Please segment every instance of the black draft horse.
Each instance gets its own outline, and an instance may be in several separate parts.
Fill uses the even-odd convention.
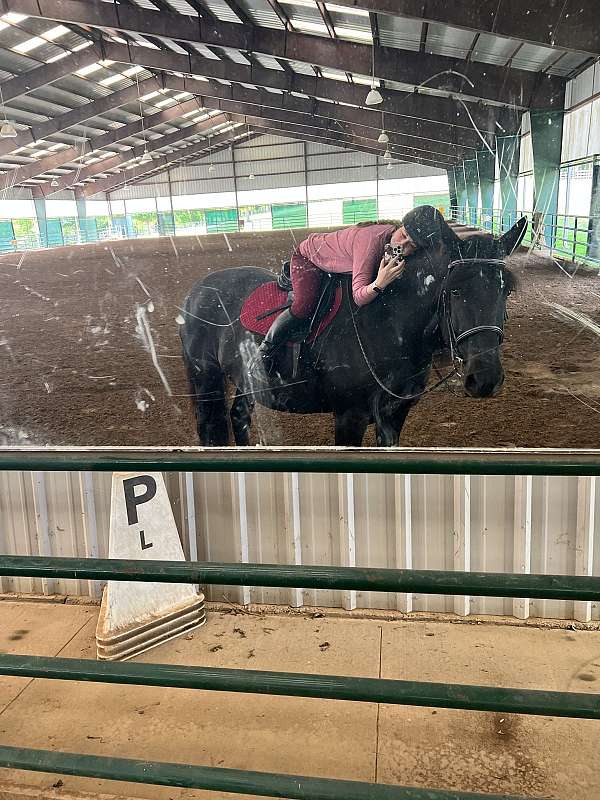
[[[269,385],[252,377],[248,368],[262,337],[244,330],[238,318],[245,299],[259,286],[277,277],[266,269],[254,267],[233,268],[215,272],[196,283],[185,300],[180,334],[195,408],[199,439],[203,446],[223,446],[229,443],[229,416],[236,446],[247,445],[255,402],[273,409],[302,414],[334,412],[336,446],[361,446],[366,427],[374,421],[378,446],[396,446],[408,412],[426,390],[435,350],[449,349],[466,394],[479,398],[494,396],[505,381],[500,357],[507,298],[514,287],[514,278],[503,262],[522,239],[528,221],[524,218],[500,238],[479,233],[432,252],[419,251],[407,259],[406,272],[372,303],[359,308],[352,301],[349,276],[340,276],[343,292],[342,306],[328,328],[310,345],[305,344],[293,374],[287,358],[280,358],[279,377]],[[228,414],[227,379],[237,389]]]

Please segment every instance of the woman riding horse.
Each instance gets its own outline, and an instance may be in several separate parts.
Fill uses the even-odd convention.
[[[323,273],[352,273],[352,295],[357,307],[371,302],[405,271],[405,258],[420,249],[436,249],[443,241],[450,245],[457,239],[438,210],[430,206],[420,206],[407,213],[401,222],[385,221],[361,223],[328,233],[314,233],[301,242],[291,258],[291,276],[293,291],[293,304],[276,318],[258,349],[258,359],[267,373],[272,369],[274,356],[279,347],[304,329],[308,318],[314,310]],[[398,247],[401,253],[388,261],[383,255],[386,244]]]

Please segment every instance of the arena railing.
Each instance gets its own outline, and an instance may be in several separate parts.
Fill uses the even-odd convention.
[[[63,227],[60,220],[50,220],[57,223],[41,233],[38,229],[25,235],[15,235],[11,220],[0,220],[0,253],[46,249],[107,241],[144,238],[156,238],[181,235],[204,235],[214,233],[250,232],[341,226],[377,218],[377,213],[358,212],[338,214],[311,212],[307,214],[290,214],[289,218],[279,219],[274,227],[272,218],[258,217],[247,219],[241,217],[223,221],[214,228],[205,224],[192,222],[180,223],[174,219],[166,220],[157,216],[154,221],[140,223],[133,220],[131,215],[122,216],[120,224],[113,217],[107,225],[96,226],[94,216]],[[394,216],[400,216],[409,209],[400,207]],[[4,234],[4,229],[8,226],[13,233]],[[386,196],[386,200],[393,201],[394,196]]]
[[[590,719],[600,719],[600,699],[592,694],[313,674],[176,666],[168,664],[96,662],[89,660],[1,654],[0,675],[22,677],[250,693],[510,713]],[[600,600],[600,578],[551,575],[529,575],[270,565],[127,561],[107,559],[72,559],[11,556],[0,561],[0,576],[52,577],[263,586],[285,586],[301,588],[461,594],[558,599]],[[501,800],[497,795],[372,783],[128,759],[0,745],[0,767],[169,786],[311,800]],[[512,796],[502,795],[502,800],[518,800]]]
[[[591,694],[441,683],[137,663],[115,663],[86,660],[0,654],[0,675],[37,678],[264,694],[592,719],[600,719],[600,698]],[[277,448],[163,449],[141,448],[0,448],[0,470],[49,470],[276,471],[490,474],[600,475],[600,450],[408,450]],[[142,581],[391,592],[600,601],[600,577],[548,575],[259,564],[237,564],[16,556],[0,557],[0,576]],[[0,767],[158,785],[307,800],[525,800],[517,797],[281,774],[176,763],[156,762],[0,745]]]
[[[450,206],[449,215],[456,221],[466,225],[472,225],[499,235],[505,231],[521,217],[525,216],[531,220],[536,215],[536,222],[542,230],[543,235],[538,242],[532,225],[528,226],[522,245],[534,248],[547,244],[546,239],[550,237],[552,246],[551,250],[552,254],[567,260],[600,268],[600,242],[594,242],[593,229],[600,230],[600,218],[578,215],[535,214],[529,210],[519,210],[508,212],[501,209],[476,207],[472,209],[462,206]]]

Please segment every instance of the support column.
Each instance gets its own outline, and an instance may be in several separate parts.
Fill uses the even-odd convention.
[[[453,218],[458,204],[457,189],[456,185],[455,168],[450,166],[446,171],[447,173],[449,193],[450,203],[448,218]]]
[[[125,233],[127,238],[130,239],[136,238],[136,234],[131,217],[128,211],[127,206],[127,200],[124,204],[125,210],[124,224],[125,226]]]
[[[86,200],[84,196],[76,196],[75,197],[78,225],[82,242],[89,242],[97,240],[97,234],[95,224],[95,220],[87,218]]]
[[[593,168],[592,186],[588,234],[588,257],[595,259],[600,260],[600,162],[595,162]]]
[[[466,222],[466,212],[467,198],[464,167],[464,162],[462,162],[454,167],[454,172],[457,200],[457,219],[461,222]]]
[[[239,231],[241,230],[239,209],[237,181],[236,166],[234,145],[231,145],[231,154],[234,186],[235,198],[236,209],[237,229]]]
[[[174,218],[171,193],[171,182],[169,176],[168,180],[169,190],[169,202],[170,210],[159,210],[158,205],[158,197],[155,197],[155,202],[157,218],[157,223],[159,236],[167,236],[174,235],[175,231]]]
[[[541,240],[542,231],[545,245],[550,248],[554,247],[556,235],[556,218],[558,207],[558,198],[562,145],[564,110],[547,109],[530,111],[532,148],[533,152],[535,196],[534,217],[538,231],[538,240]]]
[[[499,168],[502,211],[502,231],[508,230],[516,222],[517,208],[517,191],[520,154],[520,135],[512,135],[511,136],[497,137],[497,148]]]
[[[375,156],[375,162],[376,184],[376,197],[377,209],[378,219],[380,216],[379,208],[380,206],[379,183],[379,168],[380,170],[379,156],[377,153]]]
[[[495,152],[491,152],[487,148],[476,152],[476,154],[479,182],[479,191],[481,198],[482,215],[481,218],[482,227],[490,231],[492,230],[494,197],[495,173],[495,167],[496,159]]]
[[[46,212],[46,204],[44,198],[34,198],[34,206],[38,227],[40,243],[41,247],[44,248],[48,247],[48,226]]]
[[[167,169],[167,174],[169,197],[170,215],[168,223],[169,229],[172,233],[172,235],[176,235],[176,229],[174,213],[173,204],[173,196],[171,174],[171,170]]]
[[[468,218],[472,226],[477,224],[477,211],[479,196],[479,180],[477,159],[467,159],[463,162],[464,166],[466,191],[469,211]]]
[[[308,178],[307,155],[307,143],[305,139],[303,142],[303,155],[304,169],[305,191],[306,215],[307,223],[307,227],[309,226],[308,219]]]

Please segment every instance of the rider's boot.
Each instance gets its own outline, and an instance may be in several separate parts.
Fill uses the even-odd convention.
[[[307,320],[294,317],[290,310],[286,308],[276,319],[272,324],[257,352],[256,364],[262,366],[263,371],[268,375],[273,371],[275,354],[282,345],[289,341],[299,341],[306,335]]]

